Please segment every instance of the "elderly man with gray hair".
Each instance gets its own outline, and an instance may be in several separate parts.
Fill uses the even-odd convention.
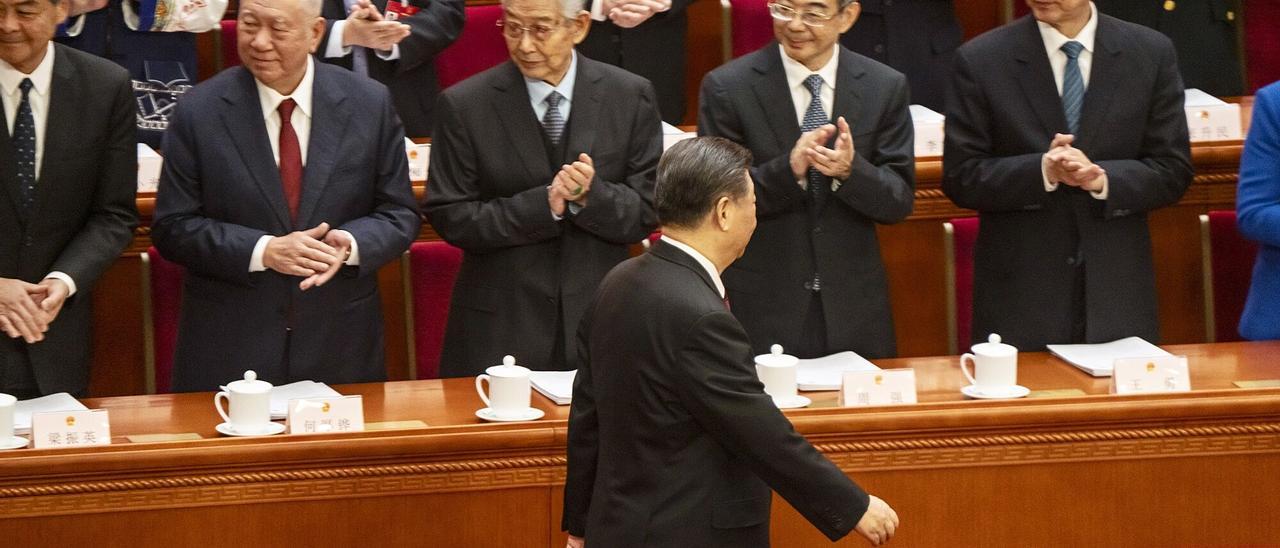
[[[251,369],[276,384],[308,379],[331,383],[371,382],[386,379],[377,270],[402,254],[417,235],[421,223],[409,181],[403,131],[385,86],[341,68],[312,60],[324,29],[319,0],[244,0],[239,6],[237,47],[244,65],[223,72],[191,90],[177,108],[164,142],[165,161],[157,197],[153,239],[163,256],[187,267],[175,363],[175,388],[182,391],[211,390]]]
[[[599,281],[610,268],[628,257],[628,246],[645,238],[657,226],[652,203],[655,170],[661,151],[660,119],[653,87],[642,78],[575,53],[574,46],[587,35],[590,18],[579,0],[504,0],[500,26],[511,60],[447,89],[439,98],[424,211],[436,231],[448,242],[464,250],[464,259],[454,288],[440,367],[442,377],[475,376],[510,353],[521,364],[536,370],[571,370],[580,364],[572,336]]]

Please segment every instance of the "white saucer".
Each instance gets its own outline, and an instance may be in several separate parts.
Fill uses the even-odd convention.
[[[541,409],[530,407],[521,411],[517,415],[509,416],[495,414],[491,408],[487,407],[475,411],[475,415],[483,420],[493,422],[512,422],[531,421],[539,419],[543,417],[545,413]]]
[[[12,436],[6,439],[0,439],[0,450],[8,450],[21,448],[25,447],[29,444],[29,440],[27,438],[16,436]]]
[[[786,409],[801,408],[809,406],[812,402],[809,398],[799,395],[781,398],[774,398],[774,403],[780,409]]]
[[[961,392],[968,397],[978,399],[1012,399],[1021,398],[1026,396],[1031,392],[1028,388],[1018,385],[995,387],[979,387],[975,385],[967,385],[962,388]]]
[[[229,436],[265,436],[278,434],[285,431],[285,425],[281,423],[271,422],[265,430],[250,432],[239,432],[229,423],[224,422],[217,425],[215,428],[219,433]]]

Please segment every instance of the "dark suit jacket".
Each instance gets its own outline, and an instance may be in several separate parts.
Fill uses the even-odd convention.
[[[385,379],[381,311],[376,272],[406,250],[419,231],[420,220],[410,186],[402,130],[384,86],[337,67],[316,62],[313,114],[297,224],[291,223],[252,75],[242,67],[232,68],[197,86],[182,101],[167,133],[152,238],[163,255],[187,268],[175,361],[174,384],[178,391],[211,390],[253,368],[261,378],[277,384],[305,379],[331,383],[367,382]],[[351,232],[359,247],[360,266],[346,266],[326,285],[303,292],[297,287],[301,279],[272,271],[248,272],[252,250],[262,235],[281,236],[322,223]]]
[[[390,90],[398,114],[403,122],[406,135],[413,137],[430,137],[434,121],[432,113],[439,86],[434,65],[434,57],[451,44],[461,33],[464,21],[464,0],[408,0],[408,4],[421,9],[418,13],[398,20],[412,27],[409,35],[399,43],[400,57],[393,61],[381,60],[372,49],[366,52],[368,75],[386,85]],[[327,20],[326,32],[317,52],[317,59],[351,69],[353,57],[324,58],[330,36],[328,32],[334,22],[348,17],[343,0],[324,0],[322,14]],[[371,0],[379,11],[385,13],[386,0]],[[498,29],[483,29],[496,33]]]
[[[754,368],[751,348],[742,327],[726,309],[708,273],[689,254],[661,241],[650,252],[619,265],[604,279],[578,335],[586,358],[575,379],[569,426],[568,462],[562,527],[596,546],[720,546],[737,548],[769,545],[770,488],[775,489],[832,541],[851,531],[867,508],[869,496],[797,433],[763,390]]]
[[[911,91],[911,103],[919,104],[940,112],[944,109],[947,85],[955,49],[963,42],[964,32],[955,14],[954,1],[947,0],[861,0],[861,15],[853,27],[841,37],[841,43],[849,49],[892,67],[906,75]]]
[[[465,250],[464,258],[454,288],[441,361],[442,377],[477,375],[509,354],[531,369],[574,369],[579,366],[572,337],[595,288],[608,270],[628,257],[628,245],[644,239],[657,225],[652,205],[656,165],[662,149],[659,117],[652,87],[644,80],[614,67],[579,56],[572,105],[567,123],[565,157],[552,163],[521,72],[509,61],[475,76],[441,93],[437,110],[439,116],[432,148],[425,211],[434,229],[448,242]],[[585,208],[556,222],[548,205],[546,189],[561,166],[584,152],[592,157],[596,172]]]
[[[1243,19],[1239,0],[1176,0],[1173,11],[1167,9],[1165,0],[1095,0],[1098,10],[1109,15],[1158,30],[1172,40],[1177,53],[1178,63],[1186,88],[1197,88],[1219,97],[1238,96],[1244,93],[1239,42],[1240,23]]]
[[[14,164],[14,152],[6,131],[0,150],[0,262],[0,276],[37,283],[53,270],[67,273],[77,285],[77,293],[67,300],[42,342],[31,345],[3,336],[0,353],[27,352],[41,393],[69,392],[83,395],[88,386],[91,343],[93,285],[130,242],[138,219],[135,202],[136,186],[135,103],[127,71],[113,63],[62,45],[52,45],[55,51],[41,169],[37,178],[35,203],[30,210],[22,213]]]
[[[911,212],[914,198],[913,128],[908,109],[908,93],[905,78],[894,70],[842,48],[840,52],[832,120],[844,115],[850,126],[856,153],[851,176],[834,192],[815,223],[811,221],[805,189],[798,185],[789,165],[789,154],[800,134],[777,42],[710,72],[702,83],[698,134],[725,137],[747,147],[755,155],[751,174],[756,186],[758,226],[744,255],[724,273],[735,315],[743,322],[757,353],[766,353],[771,344],[796,347],[811,295],[807,285],[816,270],[821,276],[821,294],[826,320],[828,345],[832,351],[853,350],[866,357],[892,357],[896,349],[886,276],[880,253],[875,224],[900,222]]]
[[[1155,290],[1147,211],[1177,202],[1190,184],[1192,174],[1182,88],[1170,40],[1154,31],[1103,15],[1099,22],[1089,82],[1075,146],[1108,172],[1109,199],[1097,200],[1086,191],[1062,185],[1052,193],[1044,190],[1040,161],[1055,133],[1068,133],[1064,110],[1036,22],[1030,15],[978,37],[958,49],[953,84],[954,97],[947,110],[943,190],[958,206],[978,210],[982,221],[975,251],[973,334],[976,341],[994,332],[1021,350],[1041,350],[1046,344],[1071,342],[1074,276],[1083,268],[1087,342],[1102,342],[1135,335],[1158,341]]]
[[[622,28],[609,21],[592,21],[587,38],[576,47],[578,51],[590,58],[617,66],[651,81],[656,91],[662,119],[671,124],[680,124],[685,114],[685,83],[687,7],[694,0],[673,0],[668,11],[657,14],[634,28]],[[585,0],[584,9],[590,9],[592,0]]]

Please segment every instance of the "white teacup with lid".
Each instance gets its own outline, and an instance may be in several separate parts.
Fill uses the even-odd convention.
[[[503,364],[488,367],[483,374],[477,376],[475,383],[477,393],[487,407],[478,414],[487,420],[533,420],[525,417],[538,410],[531,408],[530,369],[515,364],[515,357],[508,355],[503,357]],[[488,386],[487,394],[482,385],[487,382]]]
[[[219,430],[225,430],[232,435],[248,435],[272,433],[281,426],[270,421],[270,392],[273,387],[271,383],[258,379],[254,370],[249,370],[244,373],[243,379],[228,383],[214,398],[215,407],[225,422]],[[221,400],[228,400],[230,411],[224,410]]]
[[[971,384],[961,389],[966,395],[979,398],[1000,398],[1021,397],[1030,392],[1025,388],[1017,385],[1017,361],[1018,351],[1016,347],[1002,342],[1000,335],[994,333],[989,335],[988,342],[973,345],[972,352],[963,354],[960,360],[960,366],[964,375]],[[973,362],[974,373],[970,373],[965,362]]]
[[[764,391],[776,400],[794,398],[797,394],[797,378],[796,371],[799,360],[797,357],[783,353],[783,346],[775,344],[770,347],[770,353],[755,356],[755,364],[758,375],[764,386]]]

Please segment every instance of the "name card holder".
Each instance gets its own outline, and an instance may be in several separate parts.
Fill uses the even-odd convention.
[[[913,369],[889,369],[887,370],[861,371],[847,371],[843,373],[840,395],[840,406],[848,407],[913,404],[917,403],[916,381]]]
[[[406,140],[406,150],[408,161],[409,173],[411,181],[427,181],[430,155],[430,144],[416,144]]]
[[[109,445],[111,441],[108,410],[87,410],[37,413],[32,416],[32,446],[37,449],[48,448],[61,448]]]
[[[340,432],[357,432],[365,430],[362,397],[358,395],[321,398],[296,399],[289,402],[286,426],[289,434],[335,433]]]
[[[1115,360],[1112,379],[1111,393],[1120,395],[1131,394],[1186,392],[1191,390],[1187,360],[1186,356],[1162,356],[1143,358],[1124,358]]]

